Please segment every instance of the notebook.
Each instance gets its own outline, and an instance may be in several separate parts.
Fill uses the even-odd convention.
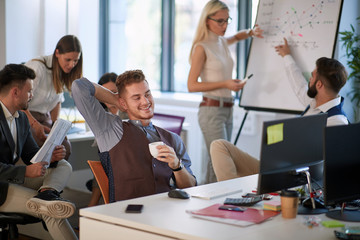
[[[192,216],[223,223],[231,224],[241,226],[246,226],[260,223],[273,217],[280,213],[277,211],[265,210],[250,208],[246,208],[246,210],[242,212],[231,211],[221,210],[217,209],[223,204],[215,204],[208,207],[199,210],[187,211]]]

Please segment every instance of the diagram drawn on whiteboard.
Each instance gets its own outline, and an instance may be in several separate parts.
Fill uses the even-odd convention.
[[[287,39],[291,50],[291,54],[303,72],[305,78],[309,78],[311,72],[314,68],[316,59],[323,57],[332,57],[335,45],[342,4],[342,0],[260,0],[258,8],[256,23],[264,30],[264,39],[253,38],[252,42],[247,65],[246,75],[254,74],[253,79],[247,83],[242,92],[239,106],[261,110],[270,110],[284,112],[300,112],[305,108],[298,100],[287,80],[282,57],[276,53],[274,47],[284,43],[283,37]]]

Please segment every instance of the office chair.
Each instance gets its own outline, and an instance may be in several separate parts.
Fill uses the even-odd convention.
[[[106,174],[100,161],[95,161],[89,160],[87,161],[91,169],[98,184],[102,195],[104,200],[104,203],[107,204],[110,202],[109,199],[109,187],[108,178]]]
[[[184,121],[185,117],[165,114],[154,113],[154,117],[152,119],[153,124],[157,126],[161,127],[169,131],[171,131],[179,135],[181,135],[180,134],[182,130],[182,125]],[[103,197],[105,204],[109,203],[110,202],[109,197],[109,187],[108,178],[106,174],[100,161],[96,161],[88,160],[88,163],[100,188],[101,193]]]
[[[154,115],[152,119],[151,120],[153,124],[160,127],[173,132],[179,135],[180,135],[181,131],[182,131],[182,127],[185,117],[172,115],[156,113],[154,113]]]
[[[21,213],[0,212],[0,240],[13,239],[18,239],[19,237],[18,231],[17,224],[21,224],[22,225],[36,223],[41,222],[42,220],[33,216]]]

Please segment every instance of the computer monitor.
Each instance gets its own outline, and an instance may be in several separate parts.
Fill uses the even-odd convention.
[[[261,194],[274,192],[307,184],[308,180],[304,170],[308,170],[311,178],[321,185],[323,177],[323,135],[327,120],[327,114],[317,114],[315,115],[307,116],[264,122],[263,125],[263,130],[261,144],[260,168],[257,192]],[[312,212],[302,213],[305,214],[312,214]]]
[[[335,205],[354,200],[360,199],[360,189],[359,185],[360,181],[360,123],[347,125],[328,127],[325,130],[324,153],[324,201],[326,205]],[[329,211],[326,215],[331,218],[346,221],[360,221],[360,210],[347,210],[346,207],[344,209],[340,210]]]

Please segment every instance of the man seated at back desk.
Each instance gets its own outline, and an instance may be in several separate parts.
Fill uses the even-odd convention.
[[[294,92],[300,101],[306,108],[302,115],[304,116],[321,113],[328,113],[327,126],[341,125],[348,124],[348,120],[342,108],[344,102],[344,98],[338,95],[340,90],[345,84],[347,79],[347,74],[343,65],[336,60],[324,57],[320,58],[316,61],[316,66],[312,73],[309,83],[307,83],[301,71],[292,57],[290,49],[286,39],[284,37],[284,44],[275,47],[275,49],[284,60],[286,73]],[[211,143],[210,152],[212,161],[217,179],[219,181],[255,174],[259,172],[259,160],[246,153],[238,148],[233,144],[225,140],[216,140]]]
[[[118,76],[116,83],[118,94],[114,93],[95,83],[92,83],[85,78],[74,81],[72,85],[72,93],[76,106],[85,119],[95,136],[100,152],[99,156],[109,180],[110,202],[139,197],[169,191],[172,187],[185,188],[195,186],[196,180],[190,168],[191,162],[180,136],[156,126],[152,125],[151,120],[154,114],[154,101],[147,81],[141,70],[134,70],[125,72]],[[120,117],[106,112],[98,101],[114,105],[126,112],[130,120],[123,122]],[[148,143],[161,141],[166,144],[158,146],[159,156],[155,159],[150,155]],[[171,178],[174,183],[171,185]]]

